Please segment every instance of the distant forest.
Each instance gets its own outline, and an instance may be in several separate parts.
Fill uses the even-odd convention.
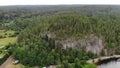
[[[54,65],[59,68],[90,68],[89,65],[92,68],[96,68],[96,66],[91,64],[88,64],[86,61],[89,59],[95,58],[100,56],[109,55],[120,54],[120,6],[108,5],[57,5],[55,6],[49,5],[43,6],[45,5],[35,6],[30,5],[28,6],[1,6],[0,9],[0,30],[14,30],[17,37],[18,37],[17,42],[16,44],[9,44],[9,53],[13,55],[15,59],[16,59],[20,60],[20,64],[21,63],[28,66],[33,66],[38,65],[41,67],[47,66]],[[93,35],[93,40],[95,38],[101,39],[103,43],[101,43],[103,47],[99,54],[94,53],[91,51],[87,51],[86,48],[85,43],[79,43],[82,45],[76,44],[78,47],[69,47],[70,43],[68,42],[76,42],[80,40],[92,40],[90,37]],[[63,42],[68,43],[66,47],[63,46]],[[96,43],[88,42],[92,45],[97,44],[94,40],[93,41]],[[64,41],[68,40],[67,41],[67,42]]]

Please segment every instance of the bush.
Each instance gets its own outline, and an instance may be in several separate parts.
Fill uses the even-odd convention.
[[[93,64],[87,64],[82,67],[83,68],[97,68],[97,66]]]
[[[7,54],[1,59],[0,60],[0,65],[7,59],[9,55]]]

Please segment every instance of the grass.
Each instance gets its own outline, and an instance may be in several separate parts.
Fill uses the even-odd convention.
[[[0,59],[4,57],[7,53],[6,51],[2,52],[0,55]]]
[[[14,65],[12,65],[14,66],[10,68],[35,68],[37,67],[33,67],[25,66],[19,63],[20,64]]]
[[[2,48],[6,46],[10,43],[12,44],[16,42],[17,38],[18,37],[9,37],[7,38],[1,38],[0,41],[0,47]],[[2,49],[2,53],[0,55],[0,59],[4,57],[8,52],[7,52],[3,50]]]
[[[3,47],[8,45],[10,42],[12,44],[16,42],[17,38],[18,37],[12,37],[8,38],[4,38],[0,39],[0,47],[3,48]],[[6,54],[8,52],[3,52],[0,54],[0,58],[3,58]]]
[[[8,38],[4,38],[0,39],[0,46],[5,46],[9,44],[10,42],[11,44],[16,42],[17,38],[18,37],[10,37]]]
[[[14,34],[15,32],[16,31],[8,30],[10,31],[0,30],[0,36],[6,37],[4,38],[0,38],[0,47],[2,48],[6,46],[10,43],[12,43],[10,44],[16,43],[17,39],[17,37],[8,37]],[[15,65],[11,63],[14,61],[11,61],[10,63],[6,65],[7,67],[12,68],[34,68],[36,67],[31,67],[25,66],[21,64],[20,63]],[[0,58],[3,58],[7,53],[7,52],[3,50],[1,54],[0,53]]]
[[[14,34],[15,32],[16,31],[8,30],[10,31],[6,31],[2,30],[4,31],[0,31],[0,36],[6,37],[10,37],[9,36]]]
[[[0,36],[6,37],[4,38],[0,38],[0,50],[6,46],[10,43],[12,44],[16,42],[17,38],[18,37],[9,37],[9,36],[14,34],[15,32],[16,31],[8,30],[10,31],[0,30]],[[0,58],[3,58],[6,54],[8,52],[3,52],[0,54]],[[2,51],[4,51],[3,49]]]

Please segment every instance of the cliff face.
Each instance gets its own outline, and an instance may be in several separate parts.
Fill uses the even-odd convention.
[[[56,43],[60,42],[58,43],[62,44],[62,48],[64,49],[69,48],[74,48],[78,49],[82,47],[85,47],[87,52],[89,51],[95,54],[100,54],[104,48],[103,40],[102,39],[98,37],[93,35],[94,34],[90,34],[92,35],[86,36],[82,39],[77,40],[74,38],[68,38],[64,40],[60,41],[62,40],[55,40]],[[54,34],[47,34],[48,38],[56,38],[56,35]],[[45,34],[44,33],[44,35],[45,35]]]
[[[103,48],[104,48],[103,43],[103,42],[100,38],[96,37],[94,37],[91,39],[86,41],[86,50],[89,51],[90,51],[96,54],[100,54],[101,53]]]
[[[80,40],[71,39],[67,39],[63,41],[61,41],[61,45],[62,44],[64,49],[66,49],[67,47],[70,48],[68,47],[77,48],[77,49],[83,46],[86,48],[86,51],[89,51],[96,54],[100,54],[102,50],[104,47],[102,39],[99,38],[95,36],[91,36]]]

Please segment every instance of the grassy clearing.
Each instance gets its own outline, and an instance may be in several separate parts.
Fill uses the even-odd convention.
[[[5,37],[9,37],[9,36],[14,34],[15,32],[16,31],[8,30],[10,31],[1,30],[0,32],[0,36]]]
[[[10,68],[35,68],[37,67],[33,67],[25,66],[21,64],[16,64],[18,65],[11,65],[12,67]]]
[[[4,57],[7,53],[8,52],[4,51],[0,54],[0,59]]]
[[[9,38],[1,38],[0,41],[0,45],[1,49],[8,45],[10,42],[12,44],[16,42],[17,38],[18,37],[11,37]],[[5,50],[1,50],[2,52],[0,55],[0,59],[4,57],[8,52]]]
[[[4,38],[0,39],[0,46],[5,46],[9,44],[10,42],[11,44],[16,42],[17,38],[18,37],[11,37],[9,38]]]

